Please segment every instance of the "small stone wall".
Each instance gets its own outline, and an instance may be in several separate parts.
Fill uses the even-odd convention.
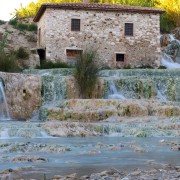
[[[41,77],[39,76],[14,73],[6,73],[0,72],[0,77],[4,80],[5,86],[5,92],[7,100],[9,107],[11,117],[15,119],[27,119],[32,117],[34,111],[39,109],[39,108],[41,104]]]

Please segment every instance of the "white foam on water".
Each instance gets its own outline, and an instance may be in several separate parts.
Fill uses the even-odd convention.
[[[2,131],[1,131],[0,135],[0,139],[9,139],[10,137],[8,133],[8,129],[6,128]]]
[[[116,87],[114,82],[112,81],[109,82],[109,87],[110,93],[109,91],[108,99],[123,99],[121,100],[126,99],[123,95],[119,93]]]
[[[158,99],[162,101],[167,101],[167,99],[162,93],[160,90],[156,89],[157,93],[157,99]]]
[[[9,110],[5,94],[4,89],[3,83],[4,82],[0,81],[0,120],[11,120],[9,112]]]
[[[169,34],[170,41],[171,41],[175,40],[174,36],[171,34]]]
[[[180,68],[180,64],[173,61],[171,57],[169,55],[165,54],[163,54],[161,58],[161,64],[167,68],[168,69],[176,69]]]

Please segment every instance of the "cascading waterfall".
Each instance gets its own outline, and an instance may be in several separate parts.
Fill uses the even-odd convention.
[[[168,35],[170,42],[170,44],[168,45],[165,53],[162,53],[161,58],[161,64],[167,68],[168,69],[175,69],[180,68],[180,64],[178,62],[180,58],[179,56],[180,54],[178,53],[176,58],[176,62],[175,63],[171,56],[168,52],[168,49],[172,50],[171,49],[171,45],[173,48],[174,44],[178,47],[175,47],[179,50],[177,51],[180,51],[180,41],[174,38],[175,37],[171,34]]]
[[[56,76],[43,76],[43,100],[44,104],[53,104],[60,100],[66,99],[66,78],[64,76],[58,75],[54,75]]]
[[[119,93],[116,87],[114,82],[112,80],[108,82],[109,88],[109,92],[108,99],[126,99],[123,95]]]
[[[6,95],[5,97],[3,82],[1,80],[0,82],[0,120],[10,120],[10,116],[8,106],[6,99]]]
[[[164,91],[161,89],[156,86],[158,85],[155,85],[156,95],[157,99],[161,101],[167,101],[167,97],[165,95]]]
[[[175,63],[171,57],[165,53],[163,53],[161,57],[161,64],[167,68],[170,69],[175,69],[180,68],[180,64],[179,63]]]

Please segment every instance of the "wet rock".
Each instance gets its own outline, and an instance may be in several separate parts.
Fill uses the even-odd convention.
[[[8,146],[0,148],[0,152],[38,152],[36,151],[40,152],[44,152],[59,153],[67,151],[71,151],[71,148],[69,147],[58,145],[54,145],[56,144],[49,145],[38,143],[26,143],[22,145],[20,142],[20,144],[18,143],[10,143]]]
[[[180,145],[176,146],[172,146],[171,149],[176,151],[180,151]]]
[[[95,149],[91,149],[93,150],[88,151],[88,154],[93,155],[100,154],[102,152],[100,151]]]
[[[48,131],[51,136],[58,137],[74,137],[74,136],[78,137],[82,137],[95,136],[100,135],[100,133],[96,131],[96,130],[92,125],[88,124],[84,124],[76,122],[70,122],[72,123],[66,122],[50,121],[52,122],[46,122],[43,127]]]
[[[180,40],[180,28],[178,27],[176,28],[172,31],[172,34],[174,34],[176,39]]]
[[[52,180],[77,180],[77,174],[75,173],[73,174],[72,174],[65,176],[57,175],[53,176]]]
[[[14,157],[12,160],[12,162],[47,162],[49,161],[45,158],[41,157],[37,157],[23,156],[16,156],[18,157]]]
[[[139,145],[135,144],[130,144],[130,147],[136,152],[145,152],[145,149]]]
[[[104,146],[104,144],[102,143],[98,143],[97,146],[101,148],[105,147]]]
[[[160,41],[161,47],[168,46],[168,44],[169,44],[171,40],[168,34],[165,34],[161,36]]]
[[[117,145],[108,145],[110,146],[106,149],[114,151],[121,150],[121,149],[122,148]]]
[[[66,179],[62,176],[60,175],[56,175],[52,177],[52,180],[61,180]]]

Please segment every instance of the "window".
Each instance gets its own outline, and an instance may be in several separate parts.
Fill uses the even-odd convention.
[[[75,59],[81,55],[82,51],[83,50],[70,49],[66,49],[66,54],[68,58],[75,58]]]
[[[125,58],[125,54],[116,54],[116,61],[120,62],[124,62]]]
[[[125,36],[133,36],[133,23],[125,23]]]
[[[80,31],[80,19],[71,19],[71,31]]]

